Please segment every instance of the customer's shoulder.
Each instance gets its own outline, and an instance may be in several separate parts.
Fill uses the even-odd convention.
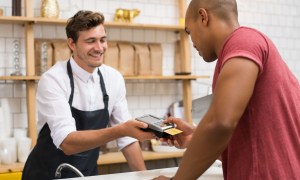
[[[255,36],[262,37],[266,37],[266,35],[260,31],[260,30],[249,27],[243,26],[239,27],[236,31],[237,32],[232,34],[238,34],[239,36],[243,35],[248,38],[250,37],[248,36],[252,37]]]
[[[227,39],[225,44],[228,46],[233,46],[236,48],[246,48],[249,46],[253,47],[255,45],[256,47],[265,46],[269,43],[270,39],[264,34],[258,30],[253,28],[243,26],[238,28],[231,33]]]

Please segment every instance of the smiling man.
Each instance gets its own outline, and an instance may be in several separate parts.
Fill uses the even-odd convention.
[[[43,180],[54,179],[55,171],[58,166],[63,163],[67,163],[73,165],[85,176],[97,175],[97,161],[99,156],[100,146],[110,141],[117,139],[117,143],[127,160],[129,165],[132,170],[144,170],[146,169],[137,139],[141,141],[155,138],[154,134],[140,130],[140,128],[146,128],[147,124],[134,120],[132,120],[128,110],[126,98],[126,91],[123,77],[119,72],[112,68],[103,64],[103,56],[107,48],[107,37],[104,25],[104,17],[101,13],[97,13],[89,11],[80,11],[69,19],[66,27],[66,31],[68,39],[67,42],[72,52],[72,55],[69,60],[59,62],[42,75],[38,85],[37,96],[38,120],[37,125],[39,134],[36,145],[29,156],[25,165],[22,176],[22,180],[34,180],[41,179]],[[76,174],[67,169],[63,171],[61,178],[67,178],[76,177]]]

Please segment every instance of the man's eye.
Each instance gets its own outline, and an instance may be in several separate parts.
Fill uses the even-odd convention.
[[[105,43],[107,40],[108,39],[104,38],[100,40],[101,43]]]
[[[96,41],[93,39],[89,39],[85,41],[88,43],[92,43]]]
[[[188,29],[186,28],[185,27],[185,31],[189,36],[190,33]]]

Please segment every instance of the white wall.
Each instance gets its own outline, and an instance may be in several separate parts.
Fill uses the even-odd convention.
[[[300,62],[298,58],[300,55],[300,18],[299,10],[300,6],[300,1],[296,0],[238,0],[240,25],[249,26],[259,29],[269,36],[274,41],[286,62],[299,80],[300,78]],[[141,10],[141,14],[134,21],[138,23],[171,24],[178,24],[178,15],[177,0],[73,0],[59,0],[61,14],[61,18],[67,18],[73,15],[77,10],[86,9],[100,11],[105,15],[107,21],[112,21],[115,8],[137,8]],[[156,114],[158,116],[163,116],[171,102],[176,101],[181,99],[182,91],[180,82],[169,80],[165,81],[153,80],[127,80],[126,82],[129,106],[133,116],[137,116],[146,113]],[[164,75],[172,75],[174,66],[173,60],[174,56],[174,43],[178,38],[174,32],[151,30],[114,29],[109,28],[108,35],[110,40],[123,40],[137,42],[158,42],[163,44],[164,57],[163,70]],[[23,74],[25,74],[24,28],[20,25],[0,24],[0,75],[8,75],[14,71],[12,50],[13,40],[18,38],[21,42],[21,65]],[[27,127],[25,83],[15,82],[0,82],[0,99],[4,98],[8,98],[11,106],[15,127]],[[64,26],[44,25],[37,25],[34,27],[35,37],[40,38],[65,38]],[[215,63],[205,63],[194,49],[192,49],[192,71],[194,75],[208,75],[212,76]],[[193,81],[192,85],[193,91],[193,99],[207,94],[210,90],[211,79]],[[8,16],[11,15],[11,0],[0,0],[0,7],[4,8],[4,14]],[[34,0],[34,16],[40,16],[40,10],[41,0]]]

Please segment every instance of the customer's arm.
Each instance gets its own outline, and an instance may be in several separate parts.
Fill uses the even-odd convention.
[[[133,142],[133,143],[127,146],[121,150],[128,163],[129,166],[132,171],[139,171],[146,170],[146,167],[143,158],[141,150],[139,143],[140,142]]]
[[[222,69],[216,84],[211,105],[208,111],[195,131],[182,160],[179,169],[174,178],[175,180],[180,179],[196,179],[203,174],[225,149],[251,97],[254,89],[259,70],[258,66],[252,61],[241,58],[233,58],[225,63]]]

